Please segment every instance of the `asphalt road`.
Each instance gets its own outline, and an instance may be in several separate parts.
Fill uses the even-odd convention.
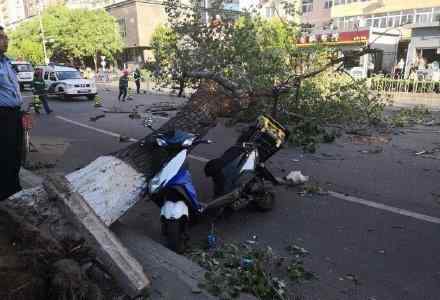
[[[244,241],[255,235],[259,244],[271,246],[276,253],[283,254],[287,245],[296,244],[309,250],[311,254],[305,261],[305,266],[319,275],[319,280],[294,287],[303,299],[348,300],[362,299],[377,300],[407,299],[412,300],[437,300],[440,290],[440,240],[437,235],[440,224],[440,160],[414,155],[420,151],[438,147],[440,129],[435,127],[420,127],[404,134],[393,135],[390,143],[355,145],[347,136],[330,145],[323,145],[316,154],[303,154],[297,149],[284,149],[272,159],[268,165],[279,177],[293,170],[300,170],[323,187],[340,194],[302,196],[298,194],[301,189],[281,187],[276,189],[277,204],[274,210],[264,214],[246,209],[216,223],[215,229],[218,236],[225,241]],[[103,113],[89,101],[66,102],[51,98],[50,105],[55,112],[51,115],[42,114],[36,118],[35,127],[32,133],[35,142],[47,152],[32,155],[56,162],[55,170],[68,173],[88,163],[97,157],[117,150],[127,145],[111,134],[121,134],[138,139],[148,133],[139,120],[130,120],[126,114],[106,114],[105,118],[92,122],[89,118]],[[191,159],[190,165],[201,199],[208,199],[211,195],[212,184],[204,176],[202,171],[204,160],[220,154],[232,143],[237,133],[220,125],[209,133],[209,138],[214,140],[216,144],[200,146],[192,153],[200,159]],[[138,203],[120,222],[126,226],[131,227],[160,241],[158,210],[150,203]],[[119,105],[128,110],[135,105],[166,101],[183,101],[174,97],[151,95],[134,96],[134,101],[118,104],[115,91],[101,89],[104,107]],[[212,225],[205,220],[190,230],[193,240],[204,240]],[[162,117],[155,119],[158,125],[167,120]],[[348,199],[344,195],[355,196]]]

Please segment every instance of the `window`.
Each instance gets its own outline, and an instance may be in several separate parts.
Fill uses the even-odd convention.
[[[331,8],[333,5],[333,0],[326,0],[324,4],[324,8],[327,9]]]
[[[266,7],[265,12],[267,18],[270,18],[274,16],[275,14],[275,7]]]
[[[13,64],[13,66],[15,65],[18,72],[32,72],[34,71],[31,65],[29,64]]]
[[[126,38],[127,34],[127,28],[125,18],[121,18],[117,20],[117,21],[119,27],[119,31],[122,38]]]
[[[379,28],[379,22],[380,20],[376,18],[377,19],[373,19],[373,21],[372,26],[376,28]]]
[[[334,0],[333,3],[334,1],[333,5],[341,5],[354,3],[359,2],[363,2],[372,1],[370,0]]]
[[[428,23],[432,21],[433,11],[432,7],[428,9],[417,9],[416,12],[415,20],[416,24],[423,24]]]
[[[58,76],[59,80],[74,79],[81,79],[81,75],[79,71],[64,71],[62,72],[56,72],[57,76]]]
[[[355,51],[342,51],[345,58],[346,57],[347,57],[346,61],[344,63],[344,68],[346,69],[350,69],[352,68],[361,66],[361,59],[359,56],[355,55]]]
[[[303,0],[302,5],[302,12],[305,13],[311,12],[313,9],[313,0]]]
[[[367,27],[371,27],[372,25],[372,18],[367,18],[366,21],[366,25]]]
[[[51,81],[57,81],[57,79],[54,72],[50,72],[50,73],[49,77]]]
[[[438,8],[434,8],[433,17],[433,22],[439,22],[440,20],[440,7],[436,7]]]

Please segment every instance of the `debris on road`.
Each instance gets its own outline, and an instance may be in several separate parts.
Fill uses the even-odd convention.
[[[160,112],[171,111],[175,111],[179,108],[177,104],[176,103],[168,102],[161,102],[157,103],[154,103],[148,107],[146,111],[151,112]]]
[[[431,193],[433,197],[435,202],[439,204],[440,204],[440,194],[438,193]]]
[[[295,185],[302,184],[308,181],[309,180],[309,176],[305,176],[300,172],[302,171],[291,171],[285,178],[290,184]]]
[[[389,143],[391,141],[391,137],[382,135],[376,136],[365,136],[355,135],[351,137],[351,139],[353,144],[360,145],[372,144],[373,145],[381,145]]]
[[[393,225],[392,228],[395,229],[405,229],[405,227],[401,225]]]
[[[328,192],[321,188],[318,183],[306,183],[304,186],[303,190],[300,192],[299,191],[299,195],[303,196],[308,195],[315,195],[313,194],[320,195],[328,195]]]
[[[381,147],[375,147],[375,148],[364,150],[366,149],[362,150],[359,150],[360,153],[367,154],[379,154],[383,152],[383,148]]]
[[[308,254],[308,251],[303,248],[296,246],[292,246],[288,247],[288,252],[293,257],[282,257],[275,254],[271,247],[261,248],[254,245],[230,243],[221,245],[214,249],[207,250],[199,249],[195,249],[187,255],[207,270],[204,281],[200,283],[200,287],[205,289],[222,299],[232,299],[240,297],[241,292],[251,294],[259,299],[266,300],[281,300],[294,298],[294,295],[290,295],[286,281],[299,282],[306,280],[316,279],[315,274],[306,270],[303,265],[302,258]]]
[[[168,113],[164,112],[152,112],[152,115],[155,115],[164,117],[168,117],[169,115]]]
[[[421,157],[423,158],[438,159],[440,160],[440,147],[436,147],[429,150],[423,150],[415,153],[415,156]]]
[[[346,274],[345,277],[345,279],[352,281],[355,285],[360,285],[360,283],[356,275],[354,274]]]
[[[122,135],[120,135],[119,140],[121,142],[129,142],[131,139],[129,137]]]
[[[427,122],[426,122],[422,125],[427,126],[432,126],[437,125],[438,122],[434,121],[436,120],[432,120]]]
[[[141,119],[141,115],[137,112],[139,111],[133,110],[134,111],[130,113],[129,116],[130,119]]]
[[[90,117],[90,121],[95,122],[100,119],[103,118],[107,117],[104,115],[106,114],[102,114],[92,117]]]
[[[412,108],[402,108],[390,118],[390,122],[392,126],[397,127],[404,127],[412,125],[421,124],[425,124],[427,118],[431,117],[432,113],[428,108],[422,105],[418,105]]]

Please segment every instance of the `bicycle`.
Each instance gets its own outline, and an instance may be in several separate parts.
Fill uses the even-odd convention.
[[[32,128],[33,123],[32,122],[32,117],[28,108],[28,111],[23,111],[22,114],[21,118],[23,129],[22,149],[21,153],[21,157],[22,165],[25,165],[26,162],[28,157],[28,153],[31,152],[31,147],[30,132]]]

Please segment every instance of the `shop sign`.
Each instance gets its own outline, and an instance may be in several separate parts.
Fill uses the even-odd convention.
[[[368,41],[369,37],[369,30],[365,30],[363,31],[348,32],[344,32],[336,33],[338,32],[327,34],[319,34],[307,36],[301,36],[298,43],[305,44],[303,43],[326,42],[359,42]]]

